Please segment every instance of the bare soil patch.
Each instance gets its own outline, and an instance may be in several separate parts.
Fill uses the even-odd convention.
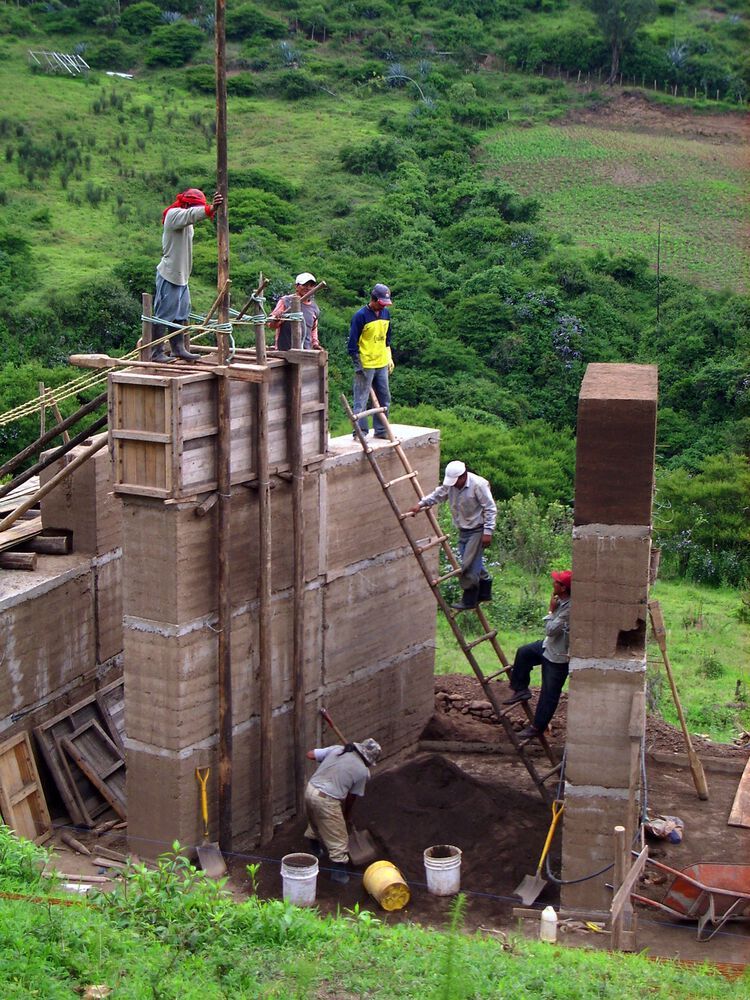
[[[610,129],[638,132],[651,132],[689,138],[698,138],[716,143],[745,144],[750,133],[750,117],[746,112],[728,113],[706,113],[650,101],[640,92],[623,91],[590,107],[572,110],[556,121],[558,125],[582,124]]]

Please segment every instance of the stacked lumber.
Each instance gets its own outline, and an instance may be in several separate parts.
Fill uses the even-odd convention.
[[[126,818],[124,738],[124,695],[123,680],[118,680],[35,728],[36,739],[72,822],[78,826],[93,828],[98,816],[111,808],[121,820]]]

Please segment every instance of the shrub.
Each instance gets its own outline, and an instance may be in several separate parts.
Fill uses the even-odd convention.
[[[258,91],[258,85],[254,77],[248,73],[243,73],[231,76],[227,80],[227,93],[231,96],[241,96],[245,97],[255,95]]]
[[[91,45],[86,52],[86,60],[92,68],[101,69],[108,69],[123,72],[132,66],[136,60],[133,50],[122,42],[116,39],[108,39]]]
[[[188,67],[184,72],[183,78],[187,89],[193,92],[208,93],[214,93],[216,85],[214,67],[209,65],[198,65]]]
[[[226,27],[227,37],[234,40],[239,40],[257,37],[276,39],[285,36],[288,32],[288,28],[285,22],[267,14],[258,7],[250,3],[243,3],[235,8],[231,8],[227,11],[226,20]]]
[[[371,142],[363,144],[342,147],[339,153],[339,159],[344,169],[353,174],[373,174],[386,175],[396,170],[403,155],[403,145],[391,139],[376,139]]]
[[[150,66],[178,66],[183,65],[199,50],[204,38],[203,32],[195,26],[183,21],[157,28],[151,33],[150,41],[145,54],[145,63]]]
[[[144,35],[149,34],[157,27],[162,24],[162,11],[158,6],[148,0],[142,0],[124,9],[121,15],[120,21],[121,27],[131,35]]]
[[[279,96],[288,100],[295,100],[310,96],[318,92],[319,87],[315,80],[309,74],[302,70],[288,70],[276,74],[271,81],[271,90]]]
[[[501,562],[514,562],[529,572],[539,574],[554,562],[564,562],[569,564],[571,547],[572,512],[557,502],[550,503],[544,511],[533,494],[525,496],[518,494],[500,504],[498,510],[498,518],[495,536],[498,546]]]

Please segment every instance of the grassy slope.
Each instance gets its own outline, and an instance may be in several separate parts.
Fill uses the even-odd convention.
[[[710,588],[684,582],[660,580],[651,591],[652,598],[660,602],[668,630],[667,647],[690,731],[705,734],[718,742],[729,741],[741,728],[750,729],[750,628],[738,622],[735,616],[740,604],[739,595],[732,589]],[[511,567],[496,572],[491,618],[504,603],[512,608],[529,597],[545,602],[547,595],[547,579],[535,579]],[[649,684],[658,701],[659,709],[667,721],[677,725],[677,717],[657,644],[651,639],[648,646]],[[438,627],[436,674],[456,672],[470,673],[471,669],[459,650],[447,624],[441,616]],[[504,651],[511,661],[516,648],[541,636],[540,626],[532,625],[527,629],[501,626],[499,640]],[[486,643],[475,650],[481,666],[488,673],[495,672],[496,662]],[[738,701],[736,693],[738,683],[744,704]],[[473,624],[468,627],[474,635]]]
[[[565,126],[541,125],[532,129],[508,128],[487,136],[485,147],[488,170],[501,176],[523,193],[538,196],[542,203],[542,218],[552,229],[569,232],[577,244],[607,251],[640,253],[656,264],[658,220],[662,221],[662,262],[665,272],[713,287],[742,287],[746,279],[744,185],[746,166],[741,147],[667,134],[631,132],[608,127],[606,110],[599,126],[569,124]]]

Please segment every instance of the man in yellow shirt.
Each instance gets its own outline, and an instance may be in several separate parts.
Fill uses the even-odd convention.
[[[352,318],[347,349],[354,366],[353,407],[355,414],[371,408],[370,399],[370,389],[374,390],[379,406],[385,407],[386,415],[390,404],[389,373],[394,369],[391,354],[391,327],[389,307],[392,303],[390,290],[386,285],[379,283],[373,287],[369,303],[357,311]],[[378,413],[373,418],[374,435],[378,438],[387,438],[386,428]],[[365,416],[358,423],[364,435],[369,433],[369,419]]]

